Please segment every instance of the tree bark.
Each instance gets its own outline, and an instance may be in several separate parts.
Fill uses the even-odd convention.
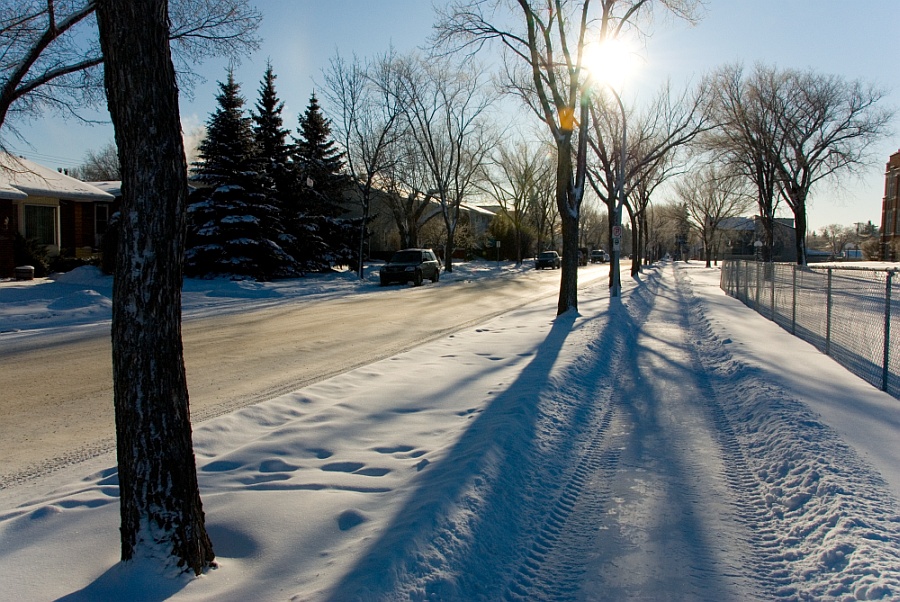
[[[557,316],[571,310],[577,310],[578,228],[579,222],[578,205],[573,205],[573,173],[571,139],[571,134],[557,146],[557,170],[556,199],[561,223],[562,245],[562,254],[559,297],[558,301]]]
[[[122,168],[122,221],[113,291],[112,332],[113,371],[121,513],[121,558],[126,561],[137,556],[156,557],[198,574],[215,559],[212,546],[206,531],[194,459],[181,336],[181,294],[187,188],[187,168],[182,141],[175,73],[169,50],[168,0],[96,0],[102,52],[105,59],[105,86]]]

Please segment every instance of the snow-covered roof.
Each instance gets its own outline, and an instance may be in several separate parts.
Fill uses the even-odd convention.
[[[29,196],[39,196],[82,201],[113,201],[114,196],[92,185],[23,158],[0,152],[0,195],[5,191],[15,196],[4,196],[3,198],[23,199]]]
[[[727,230],[738,231],[745,230],[750,231],[755,230],[756,225],[752,218],[744,217],[728,217],[720,220],[718,227],[721,230]]]
[[[22,200],[26,199],[28,195],[5,182],[0,181],[0,199],[15,200]]]
[[[97,188],[114,196],[118,196],[121,195],[121,182],[119,179],[114,181],[98,181],[86,182],[89,184]]]
[[[482,215],[486,217],[494,217],[496,213],[487,208],[480,206],[472,204],[466,203],[461,203],[460,206],[463,210],[473,213]]]

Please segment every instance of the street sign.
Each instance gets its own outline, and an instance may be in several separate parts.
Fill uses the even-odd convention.
[[[620,239],[622,235],[622,227],[618,225],[614,225],[612,228],[612,234],[613,238],[618,239]]]
[[[614,237],[613,240],[613,249],[617,251],[619,251],[621,246],[621,239],[618,237]]]

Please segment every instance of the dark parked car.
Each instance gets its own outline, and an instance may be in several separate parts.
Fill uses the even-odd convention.
[[[383,287],[393,282],[403,283],[412,282],[416,286],[421,285],[424,279],[428,279],[435,283],[439,281],[441,264],[431,249],[404,249],[395,253],[380,272],[380,283]]]
[[[540,253],[536,261],[536,269],[545,269],[543,268],[559,269],[561,265],[561,259],[556,251],[547,251]]]
[[[591,263],[603,263],[609,261],[609,257],[605,250],[600,249],[595,250],[591,251]]]

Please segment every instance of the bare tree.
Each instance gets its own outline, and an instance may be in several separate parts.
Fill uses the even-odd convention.
[[[780,89],[784,82],[774,71],[758,68],[751,76],[745,76],[742,65],[729,65],[719,69],[714,75],[710,105],[717,127],[705,135],[702,143],[717,159],[742,175],[754,187],[758,212],[763,225],[762,261],[772,261],[775,238],[775,216],[779,205],[777,157],[782,154],[784,140],[778,135],[780,118],[777,106],[765,100],[766,94]]]
[[[181,131],[176,80],[169,44],[169,24],[166,0],[121,3],[116,0],[97,0],[96,5],[101,47],[105,63],[105,84],[122,170],[122,221],[113,291],[112,338],[114,393],[121,523],[121,559],[146,556],[198,574],[211,564],[215,555],[207,533],[197,480],[181,335],[181,296],[187,193],[187,169]]]
[[[398,92],[407,127],[405,132],[413,141],[430,176],[431,192],[440,203],[446,231],[444,262],[444,270],[452,273],[452,257],[455,245],[454,237],[460,221],[462,203],[473,192],[493,142],[485,117],[492,99],[483,85],[479,66],[472,65],[456,70],[445,60],[424,60],[415,55],[394,62],[399,82]]]
[[[88,182],[121,180],[121,170],[116,146],[113,140],[98,150],[91,150],[87,152],[83,163],[79,166],[70,170],[69,175]]]
[[[734,174],[730,174],[714,166],[708,166],[691,172],[676,184],[675,189],[676,195],[687,211],[687,215],[694,230],[698,234],[704,250],[706,267],[711,267],[713,255],[717,250],[719,228],[724,220],[741,215],[753,205],[753,197],[747,194],[742,180]]]
[[[516,246],[515,251],[516,264],[521,264],[523,260],[523,234],[528,224],[528,203],[541,194],[539,187],[546,186],[549,165],[546,160],[546,150],[540,146],[521,141],[515,145],[501,144],[494,153],[489,174],[485,179],[487,193],[496,200],[503,215],[513,227]]]
[[[807,229],[807,204],[812,188],[819,182],[854,172],[871,164],[870,148],[885,135],[894,113],[877,105],[886,93],[871,85],[858,81],[847,81],[837,76],[820,74],[810,71],[791,71],[784,72],[787,85],[782,88],[783,94],[772,93],[765,98],[776,106],[775,112],[781,115],[780,134],[784,141],[782,152],[775,160],[779,181],[779,192],[793,212],[795,219],[798,264],[806,265],[805,237]]]
[[[438,25],[438,41],[460,42],[459,47],[477,49],[489,41],[498,40],[507,51],[508,89],[523,99],[536,116],[546,124],[557,148],[556,200],[562,225],[563,257],[558,314],[577,308],[577,285],[578,221],[586,183],[588,125],[590,117],[587,99],[591,92],[584,58],[584,47],[590,41],[601,42],[618,37],[657,5],[685,17],[690,17],[697,2],[693,0],[586,0],[568,2],[561,0],[526,0],[489,2],[471,0],[453,6],[443,16]],[[503,29],[494,22],[492,10],[501,5],[516,9],[522,20],[519,30]]]
[[[531,195],[527,201],[526,211],[529,220],[537,232],[536,251],[541,251],[556,247],[559,218],[555,195],[556,174],[555,163],[555,149],[552,149],[543,160],[543,168],[539,173],[539,179]]]
[[[837,224],[831,224],[820,229],[820,237],[825,247],[823,250],[827,250],[835,257],[839,257],[849,244],[854,242],[858,242],[859,238],[854,229]]]
[[[429,211],[435,201],[435,192],[431,187],[429,171],[414,142],[404,135],[402,139],[388,149],[394,158],[383,172],[380,182],[388,197],[390,210],[400,236],[400,248],[420,247],[422,243],[419,232],[426,222],[436,217],[438,212]]]
[[[766,232],[763,250],[765,260],[771,260],[774,237],[774,216],[779,200],[784,200],[792,210],[795,219],[797,262],[806,263],[805,243],[807,202],[814,186],[822,181],[855,172],[869,164],[871,146],[885,134],[893,113],[878,106],[885,93],[871,85],[807,71],[787,70],[757,64],[752,74],[745,75],[741,66],[726,66],[717,73],[713,109],[720,126],[708,140],[709,147],[728,163],[738,166],[757,189],[757,201]]]
[[[664,85],[651,104],[636,117],[627,110],[619,97],[614,97],[619,109],[611,109],[612,102],[607,94],[599,93],[591,100],[592,128],[588,143],[593,152],[589,170],[591,186],[608,208],[611,229],[614,224],[621,224],[621,212],[627,210],[631,224],[633,250],[640,251],[641,217],[650,201],[650,196],[656,188],[679,171],[681,163],[675,156],[711,126],[706,101],[707,83],[704,79],[694,90],[687,89],[679,95],[674,95],[669,84]],[[614,251],[610,267],[610,285],[614,296],[618,295],[621,281],[619,255]],[[632,275],[639,271],[641,263],[639,253],[632,253]],[[624,140],[628,141],[627,148],[621,147]]]
[[[607,236],[609,230],[608,225],[608,216],[606,211],[598,209],[594,204],[589,202],[583,205],[580,218],[579,239],[579,248],[601,248]]]
[[[6,122],[10,113],[22,117],[40,116],[46,109],[54,109],[66,115],[78,115],[78,108],[96,105],[103,101],[102,72],[98,68],[105,60],[97,39],[95,12],[97,4],[94,0],[18,0],[0,4],[0,125],[16,133]],[[182,88],[195,76],[189,66],[210,56],[225,55],[236,57],[259,46],[254,34],[262,16],[245,0],[175,0],[169,8],[171,23],[169,38],[176,51],[175,56],[181,67]]]
[[[364,278],[364,248],[370,213],[371,201],[376,183],[395,160],[395,155],[389,151],[397,143],[403,106],[397,93],[395,73],[391,66],[393,58],[390,54],[368,66],[355,57],[349,63],[338,54],[331,60],[329,70],[324,73],[325,83],[324,94],[335,110],[336,119],[332,122],[334,138],[343,149],[345,163],[358,193],[363,215],[358,252],[358,276]]]

